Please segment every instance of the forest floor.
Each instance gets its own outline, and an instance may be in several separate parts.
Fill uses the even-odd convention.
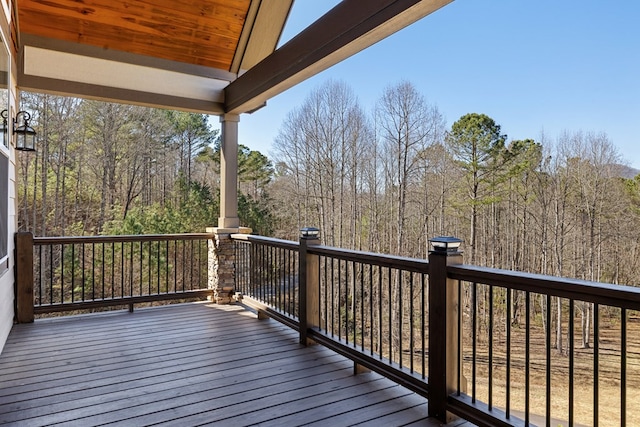
[[[565,420],[558,425],[568,425],[570,392],[573,387],[573,399],[574,423],[587,426],[594,424],[594,381],[596,365],[594,359],[593,334],[591,338],[590,348],[583,348],[577,329],[574,338],[574,352],[573,381],[570,381],[570,360],[565,329],[563,352],[551,349],[551,376],[550,389],[551,417],[556,420]],[[600,425],[620,425],[622,394],[621,382],[622,362],[620,345],[621,339],[620,320],[616,316],[600,320],[599,347],[597,363],[598,375],[598,409]],[[640,317],[635,313],[627,323],[626,374],[626,425],[640,425],[640,372]],[[546,415],[547,383],[547,358],[544,328],[532,326],[530,341],[530,391],[529,395],[530,413],[542,416]],[[510,375],[510,408],[518,416],[525,411],[525,329],[512,327],[511,349],[509,353]],[[493,337],[493,406],[506,409],[507,387],[507,362],[505,334],[497,332]],[[488,403],[488,363],[489,357],[487,336],[480,336],[477,342],[476,399]],[[464,338],[464,375],[467,381],[467,393],[472,394],[472,343],[470,338]]]

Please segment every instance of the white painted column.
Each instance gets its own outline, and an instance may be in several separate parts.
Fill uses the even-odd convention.
[[[237,178],[238,168],[238,131],[239,115],[235,114],[225,114],[220,116],[222,141],[221,144],[221,178],[220,201],[220,216],[218,220],[218,227],[226,229],[239,227],[238,208]]]

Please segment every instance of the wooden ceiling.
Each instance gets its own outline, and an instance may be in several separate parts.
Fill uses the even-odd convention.
[[[26,34],[89,45],[107,49],[149,56],[179,62],[205,66],[230,71],[233,60],[252,0],[32,0],[18,0],[20,31]]]

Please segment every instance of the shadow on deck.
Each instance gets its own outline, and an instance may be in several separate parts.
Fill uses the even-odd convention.
[[[425,399],[374,373],[353,375],[353,362],[318,345],[307,347],[299,346],[297,333],[272,320],[257,320],[255,314],[239,306],[220,306],[203,303],[193,303],[142,309],[130,314],[124,311],[49,319],[14,326],[0,359],[0,423],[34,426],[59,424],[89,426],[104,424],[134,426],[157,424],[184,426],[210,424],[241,426],[259,424],[283,426],[294,425],[405,425],[414,423],[430,426],[441,425],[435,420],[427,419],[427,405]]]

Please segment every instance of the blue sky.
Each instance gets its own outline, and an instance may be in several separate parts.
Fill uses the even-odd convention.
[[[270,100],[266,107],[250,115],[241,116],[239,132],[240,143],[270,156],[272,144],[287,114],[301,103],[311,91],[330,79],[343,80],[354,90],[363,108],[370,112],[385,88],[404,80],[411,81],[430,103],[437,106],[450,125],[463,115],[472,112],[487,114],[499,124],[510,139],[539,138],[542,132],[555,139],[563,130],[605,132],[630,166],[640,169],[640,0],[535,0],[457,0],[447,6],[352,57]],[[336,4],[335,0],[296,0],[282,39],[284,43]]]

